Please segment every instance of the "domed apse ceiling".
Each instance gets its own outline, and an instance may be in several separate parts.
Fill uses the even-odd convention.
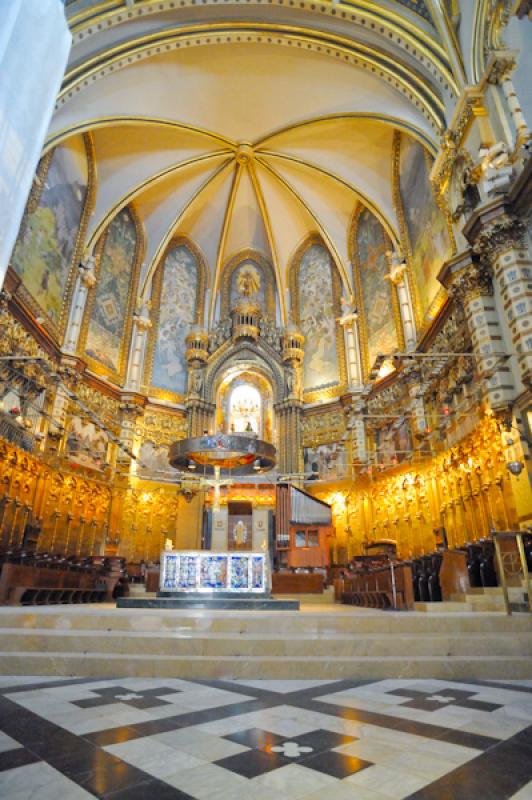
[[[201,251],[210,270],[210,319],[214,312],[222,267],[242,250],[260,251],[271,261],[276,274],[283,319],[290,261],[301,243],[311,235],[319,234],[329,249],[343,279],[345,294],[353,293],[349,232],[358,202],[368,206],[382,222],[393,241],[398,241],[399,226],[395,211],[392,184],[392,142],[396,129],[421,141],[429,151],[434,151],[445,113],[445,93],[452,90],[448,67],[434,36],[434,65],[422,57],[414,70],[403,47],[402,62],[381,49],[378,63],[376,48],[366,40],[363,47],[336,36],[321,41],[316,32],[284,28],[275,35],[266,26],[230,22],[223,31],[214,30],[212,22],[192,32],[190,26],[175,27],[175,18],[162,16],[149,35],[136,29],[121,30],[109,2],[108,30],[98,36],[82,17],[75,31],[72,60],[50,129],[47,150],[81,131],[92,135],[96,174],[94,206],[86,236],[86,250],[90,252],[110,220],[124,206],[132,203],[144,227],[146,245],[139,292],[149,297],[150,279],[168,243],[177,235],[189,237]],[[397,41],[384,45],[398,49],[414,34],[413,17],[427,29],[426,4],[410,2],[407,22],[393,15],[382,24],[395,27]],[[428,39],[421,37],[420,52]]]

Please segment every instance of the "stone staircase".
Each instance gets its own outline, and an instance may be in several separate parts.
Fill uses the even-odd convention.
[[[474,612],[505,612],[503,593],[501,587],[488,587],[484,588],[470,588],[467,592],[451,594],[451,600],[437,603],[415,603],[415,610],[420,612],[437,614],[469,611]],[[508,590],[509,600],[513,611],[525,612],[529,610],[528,598],[524,581],[520,586],[510,587]]]
[[[328,679],[363,678],[532,679],[532,614],[505,615],[498,613],[431,614],[411,612],[385,612],[341,606],[308,608],[301,612],[174,610],[135,610],[97,606],[0,608],[0,674],[111,677],[135,677]]]

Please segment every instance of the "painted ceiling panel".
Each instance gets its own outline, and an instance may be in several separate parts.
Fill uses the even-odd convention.
[[[205,257],[212,276],[215,268],[221,235],[234,177],[234,161],[219,174],[213,177],[210,183],[190,206],[176,228],[176,233],[189,236],[200,249]]]
[[[345,283],[350,283],[348,236],[353,214],[358,201],[355,193],[341,184],[305,165],[298,164],[279,157],[271,157],[267,159],[271,167],[287,182],[301,202],[307,207],[316,221],[316,226],[326,241],[340,261],[339,267],[341,273],[343,268]]]
[[[392,192],[392,142],[394,129],[392,125],[351,117],[344,117],[309,122],[273,137],[263,144],[265,150],[292,156],[334,174],[358,191],[383,213],[393,227],[397,229]]]
[[[310,235],[318,232],[312,218],[302,205],[294,202],[293,196],[285,186],[278,180],[263,166],[257,162],[255,168],[269,216],[274,236],[274,240],[284,291],[288,286],[288,270],[294,254],[298,247]]]
[[[184,162],[220,150],[220,143],[195,132],[153,125],[145,126],[119,126],[99,130],[94,133],[95,150],[98,166],[98,175],[96,205],[91,220],[88,235],[90,237],[108,211],[122,199],[139,188],[148,180],[167,170],[177,168]]]
[[[239,252],[249,248],[260,251],[271,261],[271,256],[268,239],[259,205],[248,168],[243,168],[239,183],[229,224],[222,261],[224,263]]]
[[[166,178],[142,193],[136,202],[135,206],[144,224],[147,243],[145,257],[145,269],[150,263],[161,243],[179,215],[193,199],[202,186],[213,177],[222,164],[227,160],[227,156],[219,156],[201,163],[183,167],[176,173]]]

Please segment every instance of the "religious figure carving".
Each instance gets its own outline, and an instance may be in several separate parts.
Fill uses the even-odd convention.
[[[258,293],[260,286],[260,276],[258,271],[253,265],[249,265],[239,271],[237,278],[237,286],[239,294],[243,297],[249,298]]]
[[[201,393],[203,386],[203,373],[201,368],[195,367],[190,371],[189,384],[189,391],[190,395],[198,397]]]
[[[300,389],[300,382],[298,370],[295,367],[291,366],[287,368],[286,377],[286,382],[288,394],[289,397],[299,397]]]

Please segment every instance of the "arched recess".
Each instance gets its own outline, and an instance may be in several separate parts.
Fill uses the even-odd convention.
[[[202,324],[204,317],[204,301],[208,280],[208,272],[203,255],[197,246],[187,237],[178,236],[171,241],[157,266],[152,285],[151,300],[153,309],[152,320],[153,326],[149,334],[144,381],[151,396],[182,403],[186,391],[187,367],[185,356],[186,338],[194,324]]]
[[[234,414],[233,397],[240,391],[255,393],[259,398],[256,411],[249,414],[252,431],[256,433],[258,437],[273,443],[274,421],[273,411],[274,391],[271,376],[266,374],[260,363],[247,362],[246,366],[235,364],[222,371],[216,381],[216,430],[225,433],[248,431],[249,429],[244,424],[247,418],[246,413]]]
[[[351,227],[349,241],[357,308],[360,323],[359,327],[361,355],[365,381],[378,354],[383,353],[390,353],[405,347],[398,299],[394,284],[387,278],[389,267],[386,253],[392,249],[392,243],[381,223],[370,210],[359,204],[355,211]],[[384,362],[378,377],[383,377],[393,371],[391,362]]]
[[[347,376],[343,332],[336,320],[341,316],[341,305],[342,285],[340,276],[329,251],[320,236],[313,234],[304,241],[294,254],[290,268],[289,279],[292,317],[305,337],[305,356],[303,364],[303,389],[305,402],[310,403],[339,396],[345,389]]]
[[[65,332],[75,279],[77,265],[81,259],[88,222],[93,209],[96,190],[96,174],[93,141],[90,133],[70,137],[51,150],[41,159],[27,204],[17,240],[9,263],[23,282],[18,291],[44,326],[58,341],[62,341]]]
[[[228,344],[221,348],[208,363],[205,373],[205,399],[213,405],[216,401],[216,394],[223,377],[234,367],[259,372],[268,380],[272,387],[274,404],[283,401],[285,378],[282,364],[279,354],[261,340],[257,343],[242,340],[236,343]]]
[[[275,275],[272,264],[263,254],[256,250],[246,249],[238,253],[229,260],[223,269],[220,288],[220,318],[227,317],[238,293],[237,281],[240,273],[245,270],[248,264],[256,268],[259,286],[253,301],[258,303],[271,320],[275,320],[276,302],[276,293],[277,289]]]
[[[96,262],[96,284],[90,289],[80,334],[79,353],[86,361],[90,369],[97,374],[104,376],[119,384],[123,382],[125,375],[141,265],[145,247],[145,239],[142,225],[133,207],[129,205],[115,216],[98,242],[95,250]]]

